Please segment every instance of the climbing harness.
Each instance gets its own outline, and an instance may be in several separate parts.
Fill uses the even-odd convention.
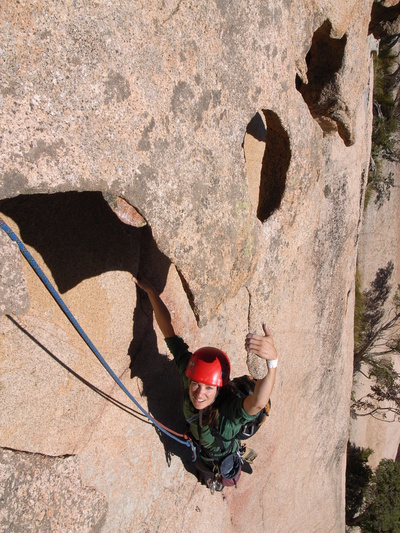
[[[191,448],[192,452],[192,460],[196,461],[197,456],[196,449],[191,439],[186,435],[180,434],[166,427],[154,419],[137,401],[131,394],[105,360],[83,330],[47,277],[22,242],[5,222],[0,217],[0,227],[18,246],[21,252],[55,300],[68,319],[91,350],[99,361],[116,383],[125,393],[128,397],[136,406],[149,420],[155,427],[168,436],[178,442]]]

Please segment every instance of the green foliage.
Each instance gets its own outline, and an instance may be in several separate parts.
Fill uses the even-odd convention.
[[[391,287],[389,284],[394,268],[393,262],[389,261],[386,267],[378,269],[374,279],[370,285],[370,289],[361,293],[359,275],[356,274],[356,287],[358,283],[358,295],[356,291],[358,331],[358,339],[355,345],[355,356],[358,363],[360,357],[366,354],[370,344],[376,336],[379,330],[381,321],[384,315],[384,305],[390,293]]]
[[[400,162],[400,156],[395,135],[398,129],[399,105],[398,85],[400,76],[400,68],[397,61],[398,55],[393,52],[391,41],[381,43],[380,50],[374,61],[374,112],[372,138],[371,163],[366,194],[366,204],[370,198],[372,191],[376,192],[375,202],[380,208],[385,200],[389,200],[391,189],[394,184],[393,173],[385,174],[382,170],[382,160],[386,159],[390,161]]]
[[[374,190],[376,194],[374,203],[376,204],[378,208],[382,207],[385,200],[390,200],[391,190],[394,185],[394,175],[392,171],[387,174],[382,173],[380,170],[379,159],[376,165],[377,171],[373,179],[369,182],[367,186],[366,197],[366,206]]]
[[[354,321],[354,345],[356,350],[361,344],[363,339],[363,332],[365,328],[365,317],[364,302],[364,298],[363,294],[361,290],[361,277],[358,268],[356,269],[355,290],[355,298]]]
[[[400,463],[387,459],[383,459],[380,463],[372,478],[365,495],[365,509],[362,514],[359,521],[360,526],[363,533],[400,533]]]
[[[369,366],[368,377],[372,382],[369,393],[365,396],[356,401],[353,401],[352,410],[361,416],[361,412],[377,417],[381,420],[387,420],[388,414],[392,413],[394,416],[392,421],[396,420],[396,416],[400,422],[400,375],[394,368],[393,361],[387,358],[380,358],[376,361],[373,357],[365,360]]]
[[[349,443],[347,451],[346,486],[346,524],[352,526],[356,525],[360,526],[362,533],[400,533],[400,463],[387,459],[382,459],[374,473],[368,464],[368,459],[373,450],[360,448]]]
[[[357,400],[352,394],[351,414],[353,417],[370,415],[383,420],[387,420],[387,415],[391,413],[392,421],[400,418],[400,375],[395,369],[392,357],[400,353],[400,300],[398,292],[394,299],[394,308],[390,313],[385,315],[384,305],[388,298],[391,290],[389,283],[394,267],[393,263],[389,261],[386,267],[378,270],[369,290],[361,292],[359,286],[359,279],[356,280],[355,333],[354,370],[361,373],[371,380],[370,392]]]
[[[384,305],[390,293],[391,289],[389,282],[394,270],[394,265],[392,261],[389,261],[386,267],[378,269],[374,279],[371,283],[369,290],[364,292],[365,322],[365,337],[367,341],[371,340],[374,336],[384,315]]]
[[[368,457],[372,454],[372,450],[357,447],[349,442],[347,449],[346,485],[346,523],[350,525],[361,508],[364,501],[366,491],[372,478],[372,470],[368,464]]]
[[[397,60],[398,56],[394,51],[391,42],[383,40],[380,43],[379,54],[375,55],[374,68],[374,99],[381,107],[382,113],[385,117],[389,117],[392,115],[395,105],[395,97],[393,91],[395,87],[395,82],[393,74],[398,66]]]

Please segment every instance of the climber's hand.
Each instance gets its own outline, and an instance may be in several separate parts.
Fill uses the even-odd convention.
[[[276,349],[274,345],[273,338],[269,329],[265,323],[263,324],[264,336],[254,334],[250,333],[246,336],[245,345],[246,352],[250,352],[255,354],[261,358],[267,360],[273,360],[278,358]]]
[[[150,291],[154,290],[154,288],[152,284],[144,277],[140,275],[139,275],[136,277],[133,276],[133,280],[136,284],[138,286],[147,293]]]

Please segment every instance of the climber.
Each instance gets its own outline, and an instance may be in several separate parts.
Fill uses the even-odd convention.
[[[268,368],[268,375],[256,382],[253,394],[243,397],[234,394],[229,385],[230,365],[228,356],[221,350],[211,347],[200,348],[192,354],[181,337],[176,335],[169,311],[156,290],[148,280],[142,277],[134,278],[135,283],[146,292],[151,302],[156,320],[182,377],[185,391],[185,396],[183,408],[185,418],[190,426],[190,433],[198,447],[198,457],[195,464],[200,480],[212,490],[222,490],[224,485],[236,485],[243,461],[239,456],[246,453],[240,442],[234,438],[245,423],[255,419],[260,411],[268,404],[275,380],[277,363],[277,354],[269,328],[264,324],[264,336],[248,334],[245,341],[245,349],[266,360]]]

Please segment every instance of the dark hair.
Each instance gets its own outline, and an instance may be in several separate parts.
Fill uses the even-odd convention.
[[[215,402],[211,405],[210,405],[203,416],[202,421],[202,426],[205,426],[216,427],[217,425],[219,414],[219,407]]]
[[[214,402],[210,405],[206,411],[203,416],[202,423],[203,426],[217,427],[219,415],[219,408],[222,402],[227,396],[230,393],[234,392],[234,388],[231,381],[229,383],[218,389],[217,396]]]

